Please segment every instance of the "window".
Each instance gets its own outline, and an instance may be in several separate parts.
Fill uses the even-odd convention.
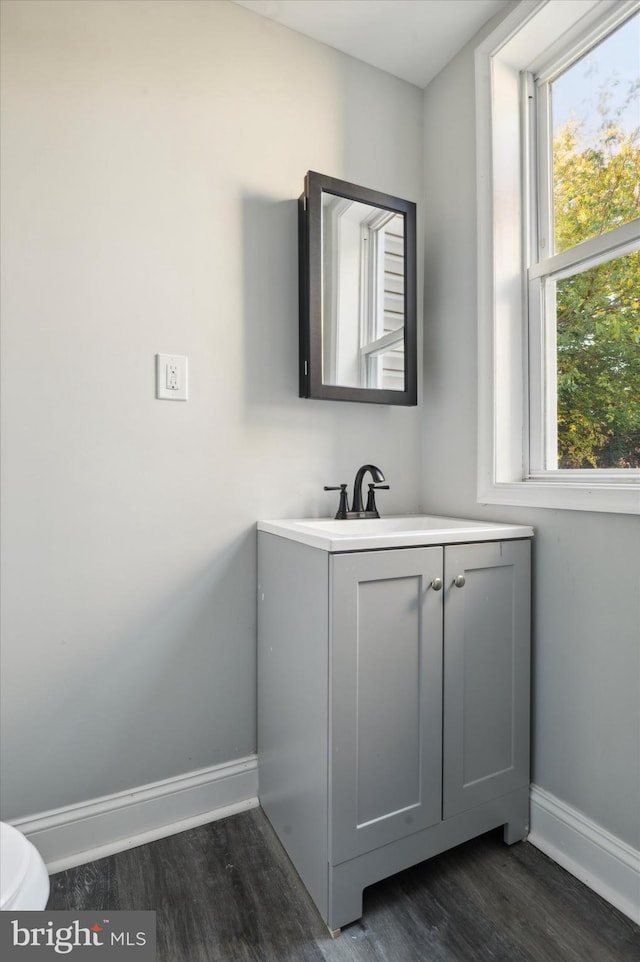
[[[477,50],[480,346],[479,371],[479,501],[640,513],[640,3],[548,0],[522,3]]]
[[[389,211],[378,210],[363,226],[361,262],[364,266],[362,286],[368,290],[367,309],[362,311],[360,356],[361,360],[361,384],[367,387],[404,390],[404,329],[405,323],[404,298],[404,220],[402,215]]]
[[[635,13],[569,66],[561,65],[527,77],[537,149],[531,184],[537,188],[537,250],[529,271],[530,340],[536,344],[531,359],[531,392],[530,473],[578,469],[631,470],[640,468],[640,257],[637,219],[640,212],[640,13]]]

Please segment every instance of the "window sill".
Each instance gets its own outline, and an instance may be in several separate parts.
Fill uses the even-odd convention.
[[[640,483],[612,483],[600,482],[589,485],[583,482],[553,481],[532,479],[527,481],[480,484],[478,492],[478,503],[483,504],[496,504],[598,512],[619,513],[633,515],[640,515]]]

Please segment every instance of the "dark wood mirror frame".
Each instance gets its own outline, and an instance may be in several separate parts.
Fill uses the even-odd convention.
[[[305,178],[304,192],[299,199],[299,334],[300,356],[300,396],[308,398],[355,401],[408,406],[417,404],[417,315],[416,292],[416,205],[412,202],[371,190],[309,170]],[[404,221],[404,390],[348,386],[323,382],[322,265],[322,198],[323,192],[403,215]]]

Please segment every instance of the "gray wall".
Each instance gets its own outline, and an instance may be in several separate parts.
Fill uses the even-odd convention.
[[[476,501],[476,453],[477,449],[476,360],[477,350],[475,136],[473,47],[469,45],[428,87],[425,96],[425,277],[423,486],[422,505],[425,510],[533,524],[536,530],[534,550],[533,731],[533,782],[636,848],[640,848],[640,690],[640,518],[632,516],[478,505]]]
[[[24,817],[244,756],[255,750],[255,523],[258,518],[330,514],[338,503],[321,485],[349,481],[361,463],[372,461],[384,469],[392,488],[379,499],[388,513],[419,507],[421,410],[302,400],[297,397],[297,206],[305,172],[310,168],[420,202],[423,188],[422,91],[231,4],[196,0],[57,2],[33,0],[2,5],[3,342],[2,461],[3,819]],[[185,404],[154,400],[154,353],[186,353],[190,362],[190,400]]]

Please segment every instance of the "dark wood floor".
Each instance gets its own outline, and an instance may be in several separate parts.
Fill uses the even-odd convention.
[[[526,842],[506,848],[499,832],[491,833],[366,889],[363,919],[345,928],[338,939],[332,940],[260,809],[256,809],[52,876],[48,908],[83,910],[153,909],[157,912],[158,962],[500,962],[637,962],[640,958],[640,928]]]

